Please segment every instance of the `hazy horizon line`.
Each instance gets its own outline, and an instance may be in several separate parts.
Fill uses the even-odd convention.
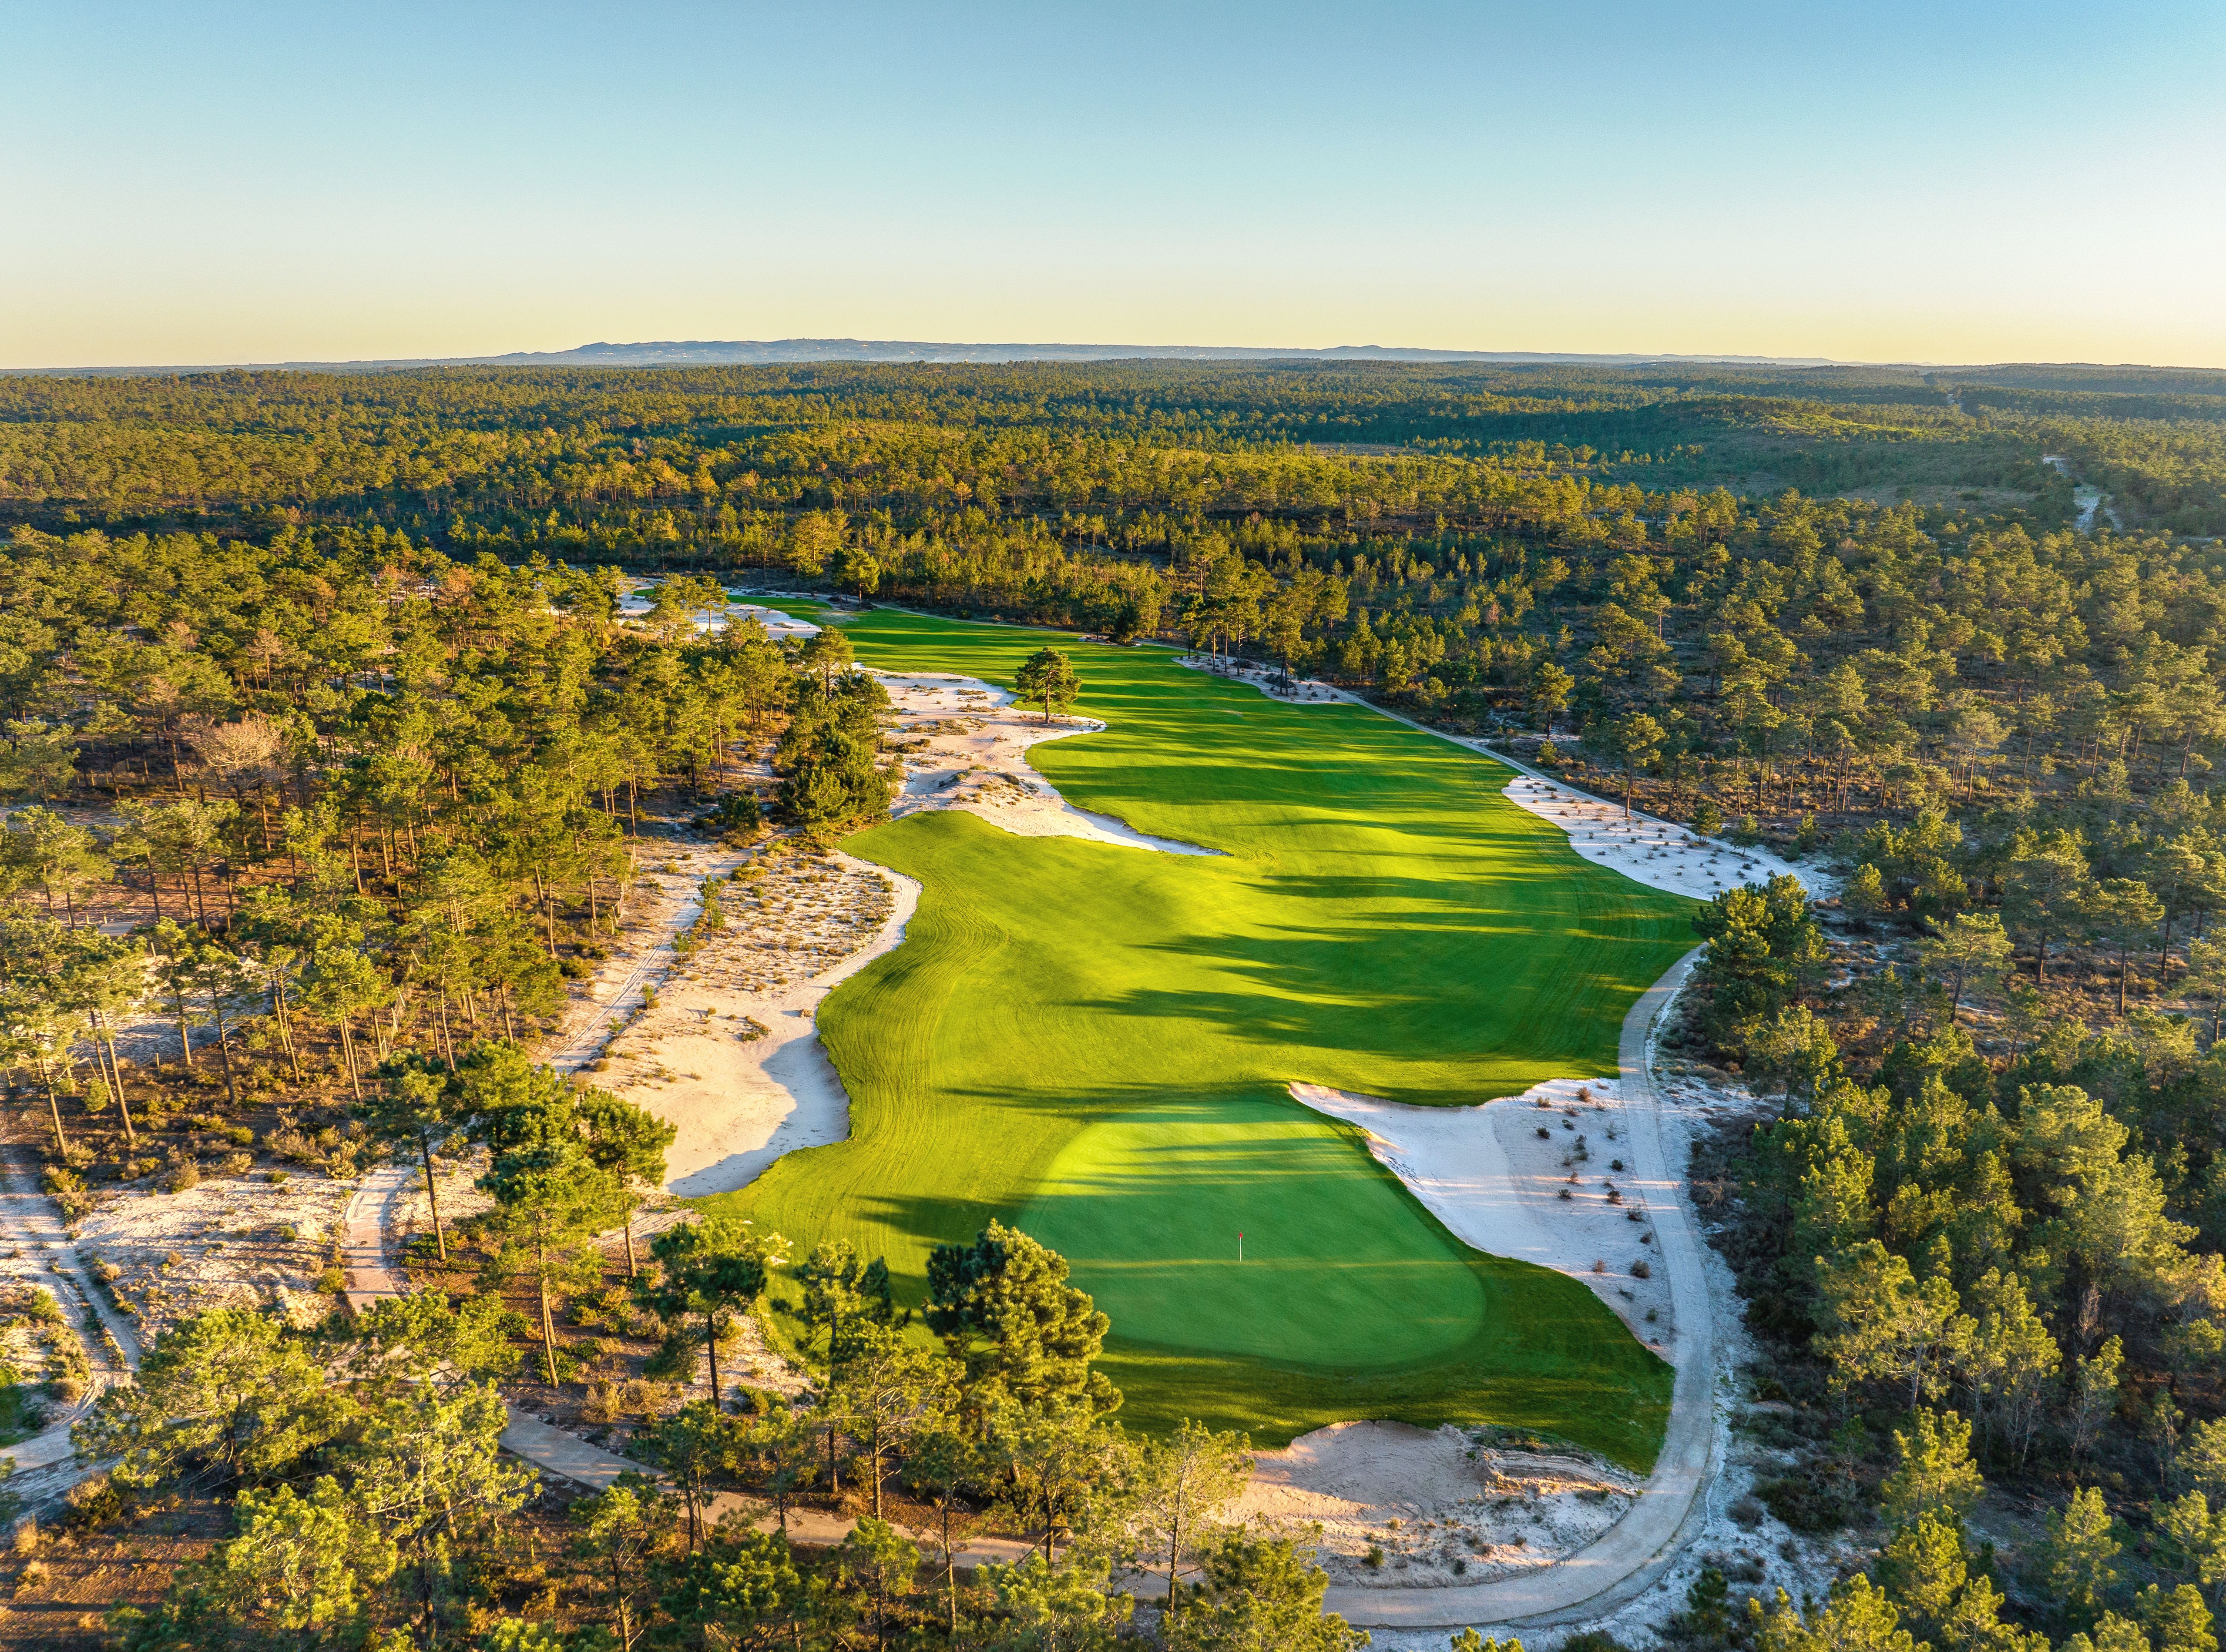
[[[561,351],[517,351],[466,355],[134,365],[0,367],[9,376],[103,377],[185,375],[230,372],[372,372],[452,365],[568,366],[628,368],[853,363],[879,365],[997,365],[1031,362],[1303,360],[1444,364],[1740,366],[1790,369],[1849,367],[1924,372],[2011,366],[2087,367],[2157,372],[2217,372],[2218,368],[2174,364],[2054,361],[1939,362],[1751,354],[1735,353],[1490,351],[1372,345],[1319,346],[962,342],[822,337],[755,340],[654,340],[622,344],[601,340]]]

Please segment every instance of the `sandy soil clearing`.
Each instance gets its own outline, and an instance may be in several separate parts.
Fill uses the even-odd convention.
[[[1075,808],[1028,764],[1027,751],[1044,740],[1103,730],[1103,721],[1066,715],[1046,718],[1016,704],[1013,694],[971,677],[874,673],[895,704],[897,724],[891,743],[903,753],[906,780],[892,812],[897,818],[925,809],[961,809],[1018,836],[1060,836],[1183,855],[1211,855],[1218,851],[1140,833],[1116,818]]]
[[[105,1194],[74,1229],[78,1248],[88,1262],[118,1269],[109,1288],[133,1313],[142,1339],[148,1344],[176,1319],[216,1306],[276,1306],[302,1325],[322,1320],[330,1302],[315,1288],[340,1231],[342,1213],[357,1185],[297,1168],[275,1185],[262,1176],[212,1178],[176,1193],[132,1188]]]
[[[1538,1569],[1580,1549],[1614,1523],[1638,1490],[1638,1477],[1600,1461],[1506,1447],[1491,1443],[1489,1434],[1447,1426],[1432,1432],[1397,1423],[1355,1422],[1319,1429],[1278,1452],[1259,1453],[1254,1477],[1226,1516],[1288,1526],[1320,1525],[1314,1554],[1335,1583],[1375,1588],[1421,1588],[1485,1582]]]
[[[1670,1297],[1647,1215],[1650,1201],[1674,1198],[1674,1191],[1625,1168],[1626,1125],[1615,1080],[1554,1080],[1515,1096],[1467,1108],[1412,1107],[1312,1084],[1293,1083],[1292,1095],[1310,1107],[1360,1127],[1372,1152],[1459,1237],[1479,1250],[1549,1268],[1580,1280],[1644,1341],[1676,1363],[1676,1337]]]

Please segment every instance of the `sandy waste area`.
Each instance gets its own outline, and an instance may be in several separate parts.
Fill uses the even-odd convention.
[[[341,1213],[356,1184],[331,1179],[317,1170],[293,1170],[275,1184],[260,1172],[247,1176],[207,1176],[194,1187],[171,1193],[136,1187],[105,1194],[74,1229],[78,1249],[88,1265],[109,1277],[109,1288],[149,1344],[175,1320],[216,1306],[275,1306],[304,1326],[322,1320],[331,1300],[315,1290],[340,1230]]]
[[[810,637],[820,630],[817,625],[794,617],[780,610],[754,602],[736,600],[718,614],[702,609],[691,616],[691,623],[699,636],[752,618],[759,621],[774,639]],[[620,597],[618,613],[622,620],[639,620],[652,612],[653,581],[638,581]]]
[[[1508,800],[1563,829],[1579,856],[1619,872],[1650,887],[1705,900],[1741,884],[1763,884],[1778,874],[1796,877],[1815,899],[1830,892],[1820,886],[1828,880],[1814,867],[1797,867],[1761,849],[1744,848],[1694,835],[1688,828],[1636,812],[1626,820],[1622,807],[1529,772],[1519,772],[1504,790]]]
[[[1316,679],[1293,676],[1287,685],[1282,671],[1249,662],[1186,653],[1178,657],[1177,664],[1257,689],[1269,698],[1291,703],[1363,703],[1356,696],[1327,683]]]
[[[955,808],[972,813],[1018,836],[1072,836],[1086,841],[1190,855],[1216,853],[1196,845],[1150,836],[1113,817],[1072,806],[1027,762],[1028,748],[1049,740],[1102,731],[1106,725],[1094,719],[1063,715],[1049,717],[1016,703],[1011,693],[969,677],[875,673],[897,708],[893,743],[902,752],[906,780],[892,811],[898,818],[926,808]]]
[[[1482,1583],[1537,1569],[1580,1550],[1614,1524],[1638,1491],[1639,1477],[1598,1459],[1511,1448],[1493,1442],[1489,1433],[1447,1426],[1432,1432],[1397,1423],[1352,1422],[1317,1430],[1281,1451],[1259,1453],[1254,1478],[1225,1516],[1292,1528],[1320,1525],[1313,1551],[1334,1583],[1397,1589]]]
[[[686,1197],[727,1191],[745,1185],[785,1152],[843,1141],[848,1134],[849,1101],[816,1036],[816,1010],[836,984],[896,944],[918,899],[918,885],[848,855],[770,853],[747,862],[720,893],[726,926],[715,931],[696,931],[696,945],[667,968],[652,1006],[636,1009],[588,1066],[593,1081],[674,1122],[680,1133],[667,1154],[668,1191]]]

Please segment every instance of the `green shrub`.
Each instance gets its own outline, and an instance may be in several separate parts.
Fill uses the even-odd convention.
[[[643,1365],[644,1376],[660,1382],[689,1381],[695,1376],[699,1362],[696,1341],[686,1330],[678,1330],[667,1334]]]
[[[60,1166],[51,1166],[45,1172],[44,1185],[61,1209],[66,1222],[75,1223],[92,1208],[92,1198],[81,1176],[74,1171]]]
[[[1792,1530],[1821,1535],[1836,1531],[1847,1524],[1850,1511],[1846,1497],[1838,1487],[1814,1476],[1790,1476],[1759,1484],[1755,1490],[1771,1514]]]
[[[126,1511],[124,1498],[104,1472],[82,1480],[70,1489],[66,1496],[65,1525],[73,1530],[93,1530],[121,1518]]]
[[[576,1324],[588,1328],[624,1323],[630,1301],[624,1288],[612,1287],[584,1293],[571,1301],[571,1317]]]

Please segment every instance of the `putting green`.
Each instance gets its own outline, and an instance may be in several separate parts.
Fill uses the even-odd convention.
[[[846,626],[867,664],[1009,681],[1021,658],[1047,640],[1070,650],[1103,732],[1037,747],[1032,759],[1073,804],[1222,853],[1186,857],[1060,838],[1014,838],[965,813],[921,814],[857,836],[846,848],[920,880],[924,893],[904,944],[843,985],[821,1010],[821,1033],[854,1102],[850,1141],[788,1154],[747,1189],[711,1202],[810,1243],[840,1236],[879,1255],[917,1299],[932,1245],[971,1236],[994,1215],[1018,1223],[1065,1255],[1115,1324],[1105,1364],[1141,1426],[1192,1415],[1272,1441],[1348,1417],[1500,1423],[1558,1433],[1638,1465],[1650,1461],[1666,1415],[1670,1374],[1580,1284],[1466,1249],[1367,1154],[1354,1132],[1291,1102],[1283,1086],[1301,1079],[1422,1104],[1472,1103],[1553,1077],[1611,1074],[1624,1012],[1689,944],[1689,905],[1579,861],[1557,830],[1501,798],[1504,767],[1352,706],[1292,707],[1179,665],[1171,653],[881,611]]]
[[[1351,1368],[1388,1366],[1444,1357],[1466,1342],[1483,1310],[1483,1294],[1455,1240],[1377,1177],[1352,1174],[1355,1144],[1282,1105],[1232,1099],[1219,1105],[1170,1101],[1084,1128],[1053,1162],[1019,1225],[1063,1255],[1088,1280],[1099,1306],[1127,1335],[1172,1348]],[[1399,1305],[1396,1322],[1384,1325],[1381,1298],[1388,1291]],[[1354,1325],[1378,1327],[1365,1343],[1351,1338]],[[1333,1254],[1325,1255],[1324,1236],[1337,1236]]]

